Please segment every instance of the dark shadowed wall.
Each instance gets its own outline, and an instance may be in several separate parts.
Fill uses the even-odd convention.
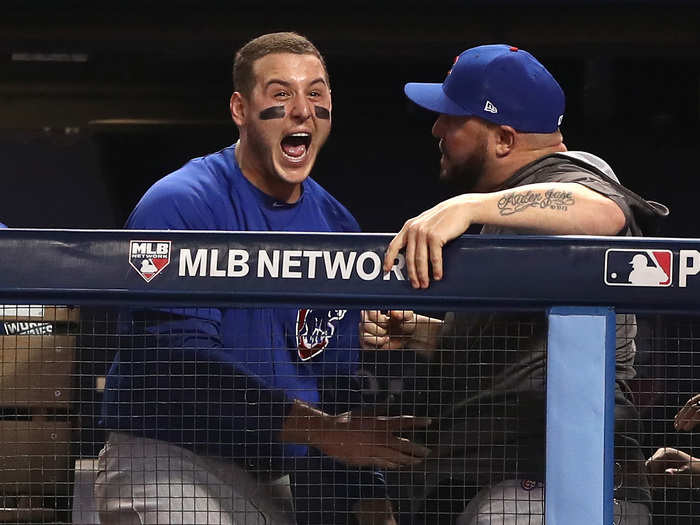
[[[667,203],[673,209],[664,233],[671,236],[700,236],[694,220],[697,139],[700,128],[700,10],[695,2],[521,2],[344,2],[342,13],[241,2],[223,8],[194,2],[148,3],[147,7],[126,2],[98,8],[72,3],[70,9],[10,2],[0,22],[0,160],[3,166],[0,219],[12,226],[119,228],[140,195],[152,182],[191,158],[233,143],[236,133],[228,114],[231,62],[235,49],[248,39],[268,30],[296,30],[310,36],[326,55],[334,94],[334,130],[315,170],[315,177],[351,209],[367,231],[396,231],[404,221],[449,194],[437,182],[437,146],[430,133],[433,117],[408,103],[401,90],[406,81],[441,81],[458,52],[476,44],[504,42],[532,51],[556,76],[567,94],[567,112],[562,128],[569,149],[585,149],[606,158],[627,186],[649,198]]]

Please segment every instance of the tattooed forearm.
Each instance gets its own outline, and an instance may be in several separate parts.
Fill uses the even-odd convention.
[[[558,190],[536,191],[527,190],[522,192],[515,191],[507,194],[500,199],[497,204],[500,215],[510,215],[530,208],[549,209],[567,211],[568,207],[574,205],[575,201],[572,192]]]

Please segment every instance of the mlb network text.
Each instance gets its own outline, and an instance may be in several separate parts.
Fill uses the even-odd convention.
[[[403,270],[405,264],[405,257],[399,253],[392,269],[386,273],[382,273],[382,257],[373,251],[362,251],[301,250],[259,249],[252,259],[249,251],[241,249],[222,250],[201,248],[196,250],[180,249],[178,276],[183,277],[219,277],[240,278],[249,276],[252,269],[256,278],[309,279],[341,279],[346,280],[356,278],[367,281],[376,279],[380,277],[384,280],[406,280]]]

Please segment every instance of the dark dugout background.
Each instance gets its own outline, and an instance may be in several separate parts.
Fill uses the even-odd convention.
[[[606,158],[626,185],[646,197],[669,204],[672,213],[661,235],[700,237],[695,219],[697,142],[700,129],[700,9],[697,2],[662,1],[494,2],[347,1],[340,4],[291,4],[244,1],[221,3],[180,2],[60,3],[5,2],[0,25],[0,221],[16,227],[69,228],[120,228],[138,198],[152,182],[194,157],[233,143],[237,134],[228,114],[233,53],[242,43],[263,32],[293,29],[310,37],[326,56],[334,97],[334,129],[313,176],[350,208],[366,231],[395,232],[405,220],[449,195],[437,181],[438,151],[430,130],[434,117],[412,105],[401,91],[406,81],[442,81],[456,54],[471,46],[486,43],[508,43],[531,51],[555,74],[567,94],[567,110],[562,129],[569,149],[584,149]]]

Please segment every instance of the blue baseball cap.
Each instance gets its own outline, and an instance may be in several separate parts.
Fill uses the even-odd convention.
[[[438,113],[459,116],[474,116],[501,125],[509,125],[519,132],[530,133],[550,133],[556,131],[561,124],[564,115],[565,99],[563,91],[558,83],[545,67],[529,53],[516,47],[503,44],[491,44],[467,49],[458,56],[443,83],[407,83],[404,89],[406,96],[420,106]]]

